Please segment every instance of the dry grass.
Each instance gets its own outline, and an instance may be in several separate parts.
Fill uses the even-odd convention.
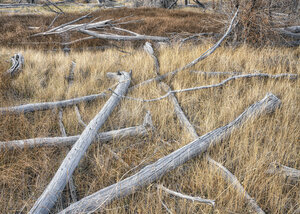
[[[92,13],[92,18],[83,20],[81,23],[85,23],[91,21],[98,16],[98,21],[103,20],[112,19],[116,20],[120,18],[129,17],[124,21],[136,20],[140,21],[136,23],[131,23],[121,26],[127,29],[146,35],[171,36],[172,33],[187,33],[218,32],[224,27],[224,17],[220,15],[216,15],[208,13],[177,10],[166,10],[158,8],[125,8],[121,9],[104,9],[96,11]],[[62,42],[60,36],[51,36],[29,37],[34,34],[45,31],[56,15],[45,15],[37,14],[35,15],[5,15],[1,16],[0,25],[0,29],[6,29],[1,32],[0,39],[0,45],[3,46],[16,47],[25,46],[49,48],[60,47],[59,43]],[[95,39],[82,42],[76,43],[71,47],[82,47],[107,45],[111,43],[104,40]],[[68,13],[58,18],[54,25],[57,26],[82,16],[84,13],[76,13]],[[70,40],[72,41],[86,36],[79,33],[73,33]],[[29,26],[40,27],[38,30],[29,30]],[[140,44],[140,42],[136,42],[135,44]],[[120,43],[118,44],[122,45],[125,43]]]
[[[176,95],[181,105],[200,136],[231,121],[250,105],[265,96],[266,92],[272,92],[282,100],[283,106],[272,115],[264,116],[255,121],[250,121],[220,145],[209,150],[210,155],[234,173],[248,192],[267,213],[292,213],[300,205],[299,184],[290,185],[278,176],[268,176],[264,173],[268,164],[276,160],[285,165],[300,169],[299,144],[299,81],[249,79],[235,81],[222,88],[197,91]],[[100,52],[73,52],[69,57],[59,53],[50,53],[29,49],[16,49],[0,48],[1,72],[6,70],[10,64],[5,62],[14,52],[22,52],[26,62],[24,70],[17,79],[11,81],[0,79],[0,99],[1,107],[26,103],[57,100],[102,92],[115,83],[106,79],[105,73],[120,70],[133,70],[133,85],[154,76],[153,60],[141,49],[128,49],[131,55],[111,50]],[[122,128],[141,123],[146,110],[151,110],[156,131],[148,137],[116,140],[107,145],[132,167],[142,164],[138,169],[179,148],[191,141],[190,137],[182,128],[172,109],[172,103],[167,99],[152,103],[143,103],[124,99],[114,111],[100,131]],[[48,184],[65,155],[66,148],[41,148],[29,150],[1,151],[0,158],[0,213],[16,213],[22,210],[26,213]],[[234,189],[212,170],[203,158],[199,157],[167,174],[158,181],[171,189],[187,194],[216,200],[216,208],[168,196],[164,192],[159,193],[161,198],[174,213],[251,213],[250,209],[236,193]],[[259,70],[270,74],[287,73],[300,73],[299,62],[300,49],[277,49],[273,48],[255,49],[244,46],[234,50],[222,47],[204,61],[196,65],[193,70],[216,71],[239,71],[250,73]],[[127,171],[121,163],[113,159],[99,143],[93,143],[73,175],[79,198],[83,197],[120,180]],[[1,116],[0,125],[0,141],[48,136],[59,136],[58,117],[52,110],[17,116]],[[105,208],[105,213],[165,213],[155,187],[150,185],[134,194],[113,203]],[[165,47],[159,50],[159,57],[161,64],[161,74],[182,66],[206,50],[207,46],[196,47],[188,46],[181,49]],[[220,82],[223,78],[209,78],[183,71],[172,80],[171,84],[174,89],[184,88]],[[68,107],[64,112],[63,120],[68,135],[80,134],[83,130],[77,122],[74,109]],[[128,95],[147,99],[160,96],[164,92],[154,83],[135,90]],[[105,99],[79,105],[84,121],[89,122],[105,103]],[[69,89],[65,79],[72,60],[76,61],[75,81]]]

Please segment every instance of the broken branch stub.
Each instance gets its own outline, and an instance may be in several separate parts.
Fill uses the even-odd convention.
[[[294,182],[299,182],[300,180],[300,170],[289,167],[279,164],[275,162],[270,164],[266,172],[268,174],[274,174],[283,176],[287,181]]]
[[[210,146],[213,146],[221,142],[229,136],[234,129],[241,127],[244,123],[250,119],[254,119],[261,115],[272,112],[279,106],[281,102],[277,97],[272,94],[267,94],[263,99],[252,105],[248,108],[240,115],[236,119],[224,126],[216,129],[202,136],[188,144],[164,157],[161,158],[152,164],[148,165],[135,174],[123,180],[90,195],[71,205],[59,213],[81,213],[92,212],[100,209],[107,204],[118,198],[126,196],[154,181],[158,179],[171,170],[172,170],[189,160],[207,151]]]
[[[11,59],[12,66],[11,67],[9,70],[7,70],[5,74],[8,75],[10,75],[10,77],[16,77],[22,70],[23,65],[24,67],[24,58],[22,54],[20,53],[18,53],[14,55]]]
[[[35,203],[29,213],[33,214],[44,214],[49,213],[51,209],[54,205],[57,199],[62,192],[68,181],[72,175],[74,171],[90,145],[96,136],[98,131],[107,119],[113,110],[121,100],[119,96],[112,94],[101,110],[93,119],[84,130],[83,132],[63,161],[56,173],[47,187],[39,198]],[[116,89],[115,88],[115,93],[124,95],[127,90],[131,80],[131,73],[121,72],[120,74],[119,83]]]

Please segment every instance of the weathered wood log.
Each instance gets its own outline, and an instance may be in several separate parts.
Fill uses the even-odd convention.
[[[76,65],[77,64],[73,61],[72,60],[69,72],[69,74],[66,78],[68,83],[68,86],[71,86],[73,84],[75,77],[74,72]]]
[[[276,163],[271,163],[268,168],[266,172],[268,174],[274,174],[283,176],[286,180],[292,182],[292,183],[299,182],[300,180],[300,170],[292,168],[279,164],[275,162]]]
[[[296,39],[300,39],[300,33],[295,33],[286,29],[287,28],[276,28],[275,30],[279,33],[284,36],[290,37]]]
[[[147,42],[146,42],[144,46],[144,50],[153,58],[155,64],[156,74],[157,76],[161,74],[159,74],[160,68],[159,62],[157,57],[154,53],[154,51],[151,43]]]
[[[258,206],[256,202],[246,191],[243,187],[238,180],[229,170],[219,163],[215,161],[208,156],[207,158],[212,167],[216,167],[217,169],[220,173],[237,191],[240,195],[241,196],[245,198],[248,203],[255,212],[259,214],[265,214],[265,212]]]
[[[88,125],[78,139],[62,163],[54,176],[43,193],[35,203],[29,213],[42,214],[49,213],[54,204],[66,185],[66,184],[72,175],[79,162],[96,136],[99,129],[104,123],[117,104],[119,103],[120,97],[113,94],[112,95],[100,111]],[[127,90],[130,83],[131,77],[131,73],[121,72],[120,75],[119,83],[115,91],[118,94],[125,94]]]
[[[38,147],[44,147],[67,146],[71,146],[79,139],[80,135],[75,135],[77,136],[59,137],[37,138],[28,139],[24,140],[17,140],[4,142],[0,142],[0,151],[16,149],[22,149],[29,148],[27,149]],[[153,127],[150,114],[146,114],[143,125],[125,128],[124,129],[108,131],[109,132],[98,133],[94,141],[100,142],[101,143],[110,141],[114,139],[118,139],[123,138],[137,136],[143,136],[147,134]]]
[[[78,123],[84,127],[86,127],[87,126],[83,120],[82,119],[80,114],[79,109],[77,105],[74,106],[74,107],[78,122],[80,122]]]
[[[229,34],[231,31],[233,27],[233,25],[238,13],[238,10],[237,10],[230,23],[228,28],[225,33],[219,41],[206,51],[200,56],[191,62],[182,67],[175,70],[159,76],[154,77],[156,78],[149,79],[138,84],[130,88],[129,90],[148,84],[154,81],[160,81],[165,79],[170,76],[172,77],[176,75],[177,73],[193,66],[197,64],[198,62],[203,60],[213,53],[220,45]]]
[[[21,71],[23,66],[24,66],[24,58],[22,54],[20,53],[18,53],[14,55],[11,59],[12,66],[11,67],[8,71],[6,71],[5,75],[10,75],[10,77],[14,77],[18,75]]]
[[[60,213],[81,213],[92,212],[100,209],[107,204],[118,198],[126,196],[132,193],[150,183],[158,179],[166,173],[174,169],[189,160],[206,152],[209,147],[218,144],[226,139],[231,134],[234,129],[241,127],[244,123],[250,119],[254,119],[263,114],[273,112],[280,104],[280,100],[272,94],[267,94],[262,100],[252,105],[248,108],[240,115],[236,119],[224,126],[216,129],[202,136],[183,147],[166,156],[161,158],[152,164],[148,165],[135,174],[123,180],[92,194],[69,206]]]
[[[94,31],[82,29],[79,29],[78,31],[83,33],[94,37],[100,39],[112,40],[119,41],[133,41],[146,40],[159,41],[163,42],[164,41],[169,41],[169,38],[165,37],[155,36],[142,35],[130,36],[121,35],[113,34],[104,34],[98,33]]]
[[[40,111],[58,108],[62,108],[78,104],[82,102],[88,102],[97,99],[106,97],[106,93],[102,92],[104,93],[90,95],[71,99],[58,101],[51,102],[37,103],[26,104],[17,106],[9,107],[1,107],[0,110],[0,115],[19,114],[23,113],[27,113],[36,111]]]
[[[221,171],[222,169],[222,175],[228,175],[229,178],[226,177],[228,176],[224,176],[227,181],[236,188],[239,192],[239,193],[243,193],[245,194],[241,194],[247,201],[257,214],[258,213],[264,213],[260,207],[257,204],[254,199],[252,199],[232,173],[219,163],[216,162],[207,155],[208,162],[215,166],[216,165],[218,166]],[[194,139],[196,139],[200,136],[198,136],[196,131],[185,115],[173,93],[172,93],[170,97],[173,103],[175,112],[176,114],[183,126],[189,133]],[[169,91],[172,90],[170,89],[167,84],[163,85],[165,91]]]
[[[213,206],[215,205],[215,201],[213,200],[208,199],[204,199],[200,197],[195,197],[187,195],[177,192],[171,190],[167,188],[162,185],[157,185],[157,188],[162,190],[168,193],[177,197],[184,198],[182,199],[192,200],[193,202],[196,201],[202,203],[209,204]]]

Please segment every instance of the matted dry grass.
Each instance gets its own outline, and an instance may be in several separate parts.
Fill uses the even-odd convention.
[[[191,33],[214,32],[220,32],[224,25],[224,16],[214,14],[180,10],[168,10],[157,8],[123,8],[121,9],[103,9],[92,12],[92,18],[84,20],[78,23],[84,23],[89,22],[98,17],[98,21],[103,20],[112,19],[116,20],[120,18],[129,17],[124,20],[125,21],[139,20],[139,22],[122,25],[122,27],[145,35],[168,36],[175,33]],[[42,15],[38,14],[36,15],[1,15],[0,24],[0,29],[3,29],[0,36],[0,45],[3,46],[16,47],[25,46],[51,48],[56,47],[60,47],[59,43],[62,42],[60,36],[49,36],[29,37],[34,34],[45,31],[56,15]],[[109,45],[111,43],[104,40],[95,39],[76,43],[70,47],[83,47]],[[67,13],[64,15],[60,16],[54,24],[56,26],[75,19],[84,15],[83,13]],[[72,41],[79,38],[85,37],[86,35],[78,33],[72,33],[71,40]],[[30,30],[29,27],[41,27],[36,30]],[[135,44],[140,44],[140,42],[135,42]],[[125,43],[118,43],[121,45]]]
[[[276,161],[294,168],[300,169],[299,142],[299,81],[275,80],[266,80],[255,78],[228,83],[225,87],[177,94],[180,104],[199,134],[202,135],[231,121],[250,105],[264,97],[267,92],[272,92],[282,100],[282,106],[274,114],[261,117],[254,121],[249,121],[240,129],[234,131],[230,138],[216,147],[209,149],[209,155],[226,166],[239,180],[248,192],[267,213],[293,213],[299,206],[300,197],[299,193],[300,189],[299,183],[289,185],[282,177],[265,175],[265,171],[269,163]],[[4,80],[0,82],[0,99],[1,107],[37,102],[58,100],[102,92],[115,83],[105,77],[107,72],[114,72],[118,70],[133,71],[132,85],[155,76],[153,61],[142,49],[128,49],[129,54],[123,53],[113,50],[107,50],[103,52],[72,52],[69,57],[60,52],[54,53],[28,49],[15,49],[1,48],[1,73],[10,66],[5,62],[14,52],[22,52],[25,58],[25,68],[18,78],[12,81]],[[107,145],[132,167],[139,166],[123,177],[128,170],[119,162],[113,159],[100,142],[91,145],[74,174],[78,197],[81,198],[129,176],[146,165],[189,143],[192,139],[182,128],[173,110],[172,103],[167,99],[158,102],[146,103],[123,99],[101,129],[103,131],[141,124],[146,110],[150,110],[156,130],[147,137],[116,140],[110,141]],[[167,174],[157,181],[170,189],[187,194],[216,200],[216,206],[213,210],[210,206],[172,197],[162,192],[157,193],[156,187],[150,185],[125,198],[117,200],[105,208],[105,213],[166,213],[161,204],[160,197],[173,213],[251,213],[249,208],[232,187],[210,168],[208,163],[202,157],[197,157]],[[4,151],[0,153],[0,213],[27,213],[49,182],[65,156],[67,147],[59,147]],[[288,73],[300,73],[299,62],[299,49],[266,48],[256,49],[244,46],[236,49],[221,47],[213,55],[196,65],[192,70],[217,71],[240,71],[250,74],[256,70],[271,74]],[[57,112],[46,111],[16,116],[1,116],[0,125],[0,141],[51,136],[60,136]],[[207,46],[186,46],[181,49],[168,47],[159,50],[159,59],[161,63],[161,73],[165,73],[185,64],[207,50]],[[223,78],[212,78],[182,71],[170,83],[174,89],[178,89],[220,82]],[[80,134],[84,129],[77,123],[74,108],[66,108],[63,113],[63,120],[68,135]],[[160,96],[165,93],[155,83],[131,91],[128,95],[146,99]],[[102,107],[106,99],[79,105],[84,122],[88,123]],[[68,89],[66,78],[72,60],[76,62],[75,83]]]

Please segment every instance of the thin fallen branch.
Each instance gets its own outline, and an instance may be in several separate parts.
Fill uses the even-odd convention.
[[[299,182],[300,180],[300,170],[292,168],[279,164],[275,162],[270,164],[266,172],[268,174],[275,174],[283,176],[287,180],[293,182]]]
[[[215,71],[211,72],[199,71],[190,71],[190,73],[196,74],[200,74],[206,76],[214,76],[212,77],[219,76],[233,76],[240,75],[243,73],[241,72],[219,72]]]
[[[100,39],[112,40],[119,41],[132,41],[147,40],[158,41],[162,42],[165,41],[169,41],[169,38],[165,37],[155,36],[141,35],[133,36],[129,36],[113,34],[104,34],[98,33],[94,31],[82,29],[79,29],[78,31],[83,33],[94,37]]]
[[[90,95],[71,99],[58,101],[50,102],[38,103],[26,104],[18,106],[8,107],[1,107],[0,110],[0,115],[19,114],[23,113],[27,113],[37,111],[41,111],[58,108],[62,108],[78,104],[82,102],[88,102],[97,99],[106,97],[106,93],[102,92],[104,93]]]
[[[119,102],[120,101],[120,97],[113,94],[112,95],[100,111],[88,125],[78,139],[62,163],[54,176],[43,193],[35,203],[29,213],[42,214],[49,213],[51,209],[54,205],[57,200],[58,196],[60,195],[74,171],[90,145],[96,136],[99,129],[104,123],[110,114]],[[131,73],[121,72],[118,87],[114,90],[118,94],[125,94],[127,90],[130,83],[131,77]]]
[[[80,213],[93,212],[102,208],[107,204],[118,198],[126,196],[133,193],[148,184],[158,179],[166,173],[174,169],[189,160],[206,152],[208,148],[224,141],[232,132],[234,130],[241,127],[244,123],[250,119],[254,119],[261,115],[273,112],[280,104],[280,100],[272,94],[267,94],[263,99],[252,105],[248,108],[240,115],[236,119],[224,126],[216,129],[202,136],[188,144],[166,156],[161,158],[152,164],[148,165],[135,174],[123,180],[90,195],[71,205],[59,213]]]
[[[295,80],[298,78],[298,74],[280,74],[274,75],[262,73],[255,73],[253,74],[248,74],[233,76],[222,81],[222,82],[215,84],[190,88],[174,90],[168,92],[164,95],[160,97],[146,100],[144,99],[127,96],[121,96],[124,98],[141,102],[152,102],[159,101],[169,96],[173,93],[177,93],[188,92],[198,90],[206,89],[224,86],[227,83],[234,80],[244,78],[250,78],[257,77],[262,78],[281,79],[286,78],[289,80]]]
[[[80,135],[75,135],[77,136],[59,137],[35,138],[23,140],[16,140],[4,142],[0,142],[0,151],[10,150],[15,149],[27,149],[39,147],[48,147],[67,146],[71,146],[79,139]],[[151,119],[151,115],[147,114],[144,119],[143,125],[136,126],[132,127],[100,133],[97,134],[94,141],[102,143],[110,141],[114,139],[120,139],[128,137],[139,136],[145,136],[149,131],[153,129],[153,125]]]
[[[235,176],[227,169],[224,166],[217,162],[212,159],[208,156],[207,158],[211,166],[215,167],[226,180],[235,188],[240,195],[240,196],[245,198],[248,203],[256,213],[261,214],[265,214],[265,212],[258,206],[256,202],[246,191]]]
[[[12,65],[10,69],[6,71],[5,75],[10,75],[10,77],[14,77],[18,75],[21,71],[23,66],[24,66],[24,58],[22,54],[20,53],[18,53],[14,55],[11,59],[11,61]]]
[[[171,190],[167,188],[162,185],[157,185],[157,188],[162,190],[168,193],[177,197],[184,198],[182,199],[192,200],[193,202],[196,201],[202,203],[209,204],[213,206],[215,205],[215,201],[213,200],[208,199],[204,199],[200,197],[194,197],[187,195],[177,192]]]
[[[139,87],[143,85],[148,84],[154,81],[160,81],[168,77],[169,76],[174,77],[177,73],[193,66],[197,64],[198,62],[203,60],[213,53],[220,45],[229,34],[231,31],[233,27],[234,22],[237,16],[239,10],[237,10],[231,21],[229,26],[227,30],[220,40],[213,46],[202,54],[202,55],[186,65],[180,68],[162,75],[156,77],[151,79],[149,79],[134,86],[129,89],[131,90],[138,87]]]

